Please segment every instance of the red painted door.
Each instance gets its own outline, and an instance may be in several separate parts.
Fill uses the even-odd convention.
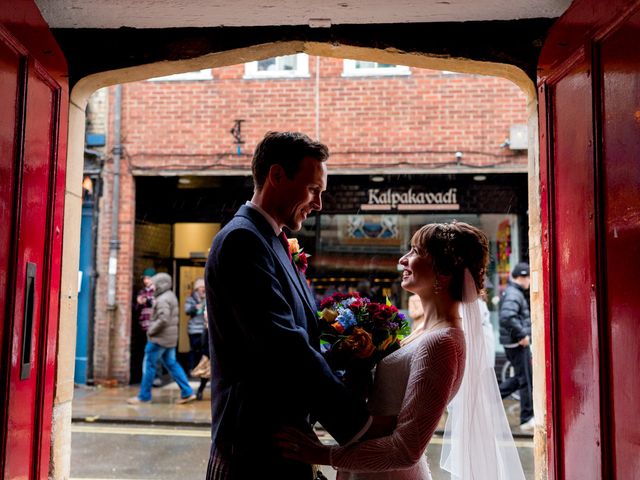
[[[68,98],[65,61],[32,0],[21,0],[12,3],[12,8],[0,11],[0,103],[3,112],[0,118],[0,313],[2,320],[0,331],[0,399],[2,408],[0,473],[3,479],[45,479],[48,475],[59,307],[61,252],[65,167],[65,150]]]
[[[637,279],[640,271],[640,48],[640,7],[618,27],[600,42],[599,51],[602,106],[602,166],[603,190],[606,194],[603,210],[602,236],[604,253],[607,259],[604,277],[606,284],[605,310],[606,338],[609,344],[608,393],[608,408],[611,413],[610,435],[613,442],[609,450],[613,458],[612,470],[618,479],[640,478],[640,376],[636,367],[640,364],[640,296]]]
[[[636,373],[640,360],[640,296],[637,291],[637,275],[640,270],[640,48],[640,0],[577,0],[551,30],[541,55],[539,75],[541,150],[541,170],[547,327],[547,370],[549,457],[550,479],[640,479],[640,420],[637,415],[640,396],[640,376]]]

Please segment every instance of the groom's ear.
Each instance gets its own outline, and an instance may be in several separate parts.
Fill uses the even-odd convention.
[[[270,167],[267,179],[273,186],[279,185],[283,179],[285,175],[284,169],[280,164],[275,164]]]

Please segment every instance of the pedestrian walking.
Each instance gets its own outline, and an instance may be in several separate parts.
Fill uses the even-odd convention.
[[[155,268],[146,268],[143,272],[142,277],[143,287],[138,292],[136,298],[135,310],[138,322],[142,330],[146,332],[150,324],[153,311],[154,297],[154,287],[151,279],[156,273]]]
[[[516,265],[501,300],[499,316],[500,320],[500,341],[504,347],[506,356],[513,366],[515,371],[515,376],[505,380],[500,386],[501,398],[506,398],[518,389],[520,394],[520,429],[525,430],[532,430],[535,424],[532,397],[532,358],[530,346],[531,330],[531,324],[528,291],[530,283],[530,266],[523,262]]]
[[[153,306],[155,302],[154,293],[154,286],[152,282],[152,277],[157,274],[155,268],[149,267],[144,270],[142,276],[143,287],[137,293],[134,308],[140,330],[135,331],[132,338],[132,343],[139,345],[144,341],[146,345],[146,334],[152,318],[153,310]],[[162,385],[162,365],[158,361],[155,377],[153,381],[153,385],[158,387]],[[142,368],[144,371],[144,358],[142,361]]]
[[[196,396],[189,384],[186,374],[176,360],[176,348],[178,340],[179,309],[177,297],[171,289],[172,283],[171,276],[166,273],[157,273],[151,280],[155,288],[154,293],[155,302],[153,309],[152,318],[147,331],[147,344],[145,348],[145,354],[142,380],[138,396],[128,399],[129,404],[151,403],[152,396],[151,392],[157,364],[159,359],[171,376],[177,383],[180,388],[181,396],[177,403],[182,404],[195,400]]]

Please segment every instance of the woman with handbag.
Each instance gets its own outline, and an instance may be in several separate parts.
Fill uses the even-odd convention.
[[[197,278],[194,283],[194,288],[192,294],[185,300],[185,311],[190,317],[188,324],[188,332],[191,350],[190,352],[191,376],[200,378],[200,385],[196,394],[198,400],[202,400],[203,396],[203,392],[210,377],[210,368],[208,346],[208,338],[206,312],[205,284],[203,278]]]
[[[197,400],[202,400],[204,390],[211,376],[210,360],[208,354],[208,347],[205,352],[202,356],[197,366],[192,370],[191,375],[194,377],[200,377],[200,384],[197,391],[196,396]],[[207,330],[205,321],[205,332],[202,334],[205,338],[204,342],[208,345]],[[206,311],[205,314],[206,317]]]

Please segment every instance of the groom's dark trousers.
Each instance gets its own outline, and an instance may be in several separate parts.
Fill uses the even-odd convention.
[[[345,443],[357,435],[369,418],[365,408],[350,397],[339,380],[335,377],[319,352],[319,334],[314,300],[303,276],[293,264],[272,226],[259,211],[249,206],[243,206],[229,223],[215,237],[206,266],[205,277],[211,350],[212,444],[207,479],[248,480],[263,478],[302,480],[311,478],[311,466],[283,459],[274,445],[274,435],[286,424],[309,430],[309,416],[319,421],[339,443]]]

